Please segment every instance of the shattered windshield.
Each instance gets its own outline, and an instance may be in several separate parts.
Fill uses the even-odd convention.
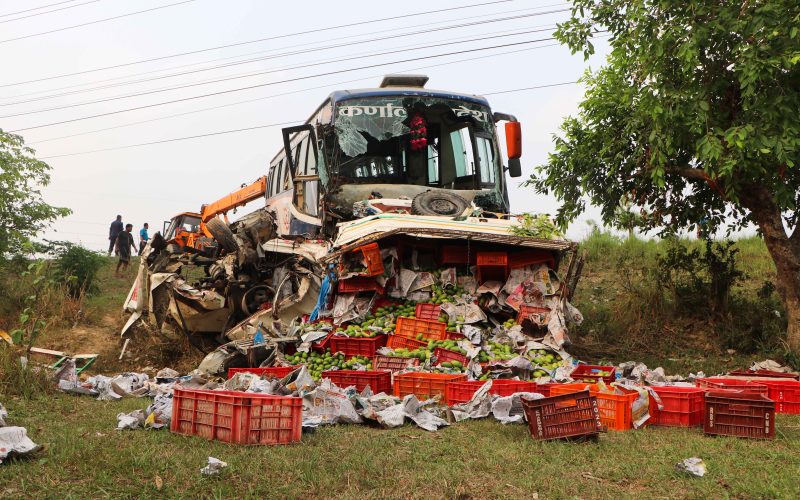
[[[384,183],[421,185],[455,189],[479,189],[494,186],[498,175],[499,164],[494,144],[492,118],[488,108],[465,101],[414,96],[416,97],[389,97],[349,100],[339,104],[336,111],[335,128],[336,155],[331,170],[332,174],[349,183]]]

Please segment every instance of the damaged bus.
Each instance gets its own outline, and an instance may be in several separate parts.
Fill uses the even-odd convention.
[[[565,320],[570,318],[568,298],[575,279],[575,244],[558,237],[531,237],[514,230],[519,224],[509,205],[507,177],[521,177],[521,129],[513,115],[494,112],[482,96],[426,89],[427,77],[420,75],[387,75],[378,88],[334,91],[304,124],[282,129],[282,149],[269,161],[264,207],[231,224],[228,229],[237,246],[221,250],[213,262],[204,262],[204,276],[191,283],[179,272],[191,259],[153,246],[147,253],[125,308],[134,313],[125,330],[147,312],[160,325],[167,320],[190,335],[218,334],[218,341],[248,341],[258,329],[271,338],[291,335],[291,324],[325,317],[336,326],[364,316],[379,300],[431,300],[433,289],[455,285],[502,317],[517,317],[521,306],[539,307],[540,315],[531,327],[559,348],[566,340]],[[507,165],[503,164],[497,124],[504,123]]]

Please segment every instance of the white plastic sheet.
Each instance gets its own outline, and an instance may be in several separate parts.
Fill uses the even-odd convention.
[[[40,446],[33,442],[27,435],[27,431],[24,427],[9,426],[5,427],[0,427],[0,464],[9,457],[25,455],[32,453],[38,450]]]

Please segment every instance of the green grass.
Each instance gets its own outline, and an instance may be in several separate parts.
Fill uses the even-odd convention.
[[[537,492],[540,498],[602,498],[655,497],[684,498],[797,498],[800,494],[798,447],[800,443],[800,416],[778,415],[778,436],[772,442],[704,436],[699,429],[659,428],[602,434],[598,443],[534,442],[523,425],[502,425],[490,419],[460,423],[432,434],[408,425],[391,431],[356,425],[325,427],[304,436],[300,444],[274,447],[252,447],[232,445],[158,431],[115,431],[116,413],[145,407],[149,401],[136,399],[108,403],[60,394],[50,398],[30,401],[6,400],[12,425],[27,426],[30,437],[47,448],[35,458],[0,465],[0,497],[61,498],[143,498],[156,496],[191,498],[275,497],[350,498],[399,498],[422,497],[445,498],[530,498]],[[705,459],[709,474],[703,478],[687,477],[674,471],[674,464],[693,455]],[[209,455],[228,462],[229,466],[219,477],[205,478],[198,473]],[[156,475],[163,479],[163,490],[156,490]]]
[[[133,256],[127,271],[122,278],[115,277],[115,271],[117,259],[113,257],[106,257],[107,263],[98,271],[97,278],[98,291],[86,297],[87,318],[92,322],[98,322],[107,314],[118,314],[121,309],[138,271],[139,257]]]

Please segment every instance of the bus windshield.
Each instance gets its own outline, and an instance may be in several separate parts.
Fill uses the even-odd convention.
[[[499,175],[500,165],[494,141],[492,118],[488,108],[463,101],[414,96],[361,99],[339,103],[334,124],[336,133],[335,155],[330,173],[344,183],[408,184],[460,190],[476,190],[494,187]]]

